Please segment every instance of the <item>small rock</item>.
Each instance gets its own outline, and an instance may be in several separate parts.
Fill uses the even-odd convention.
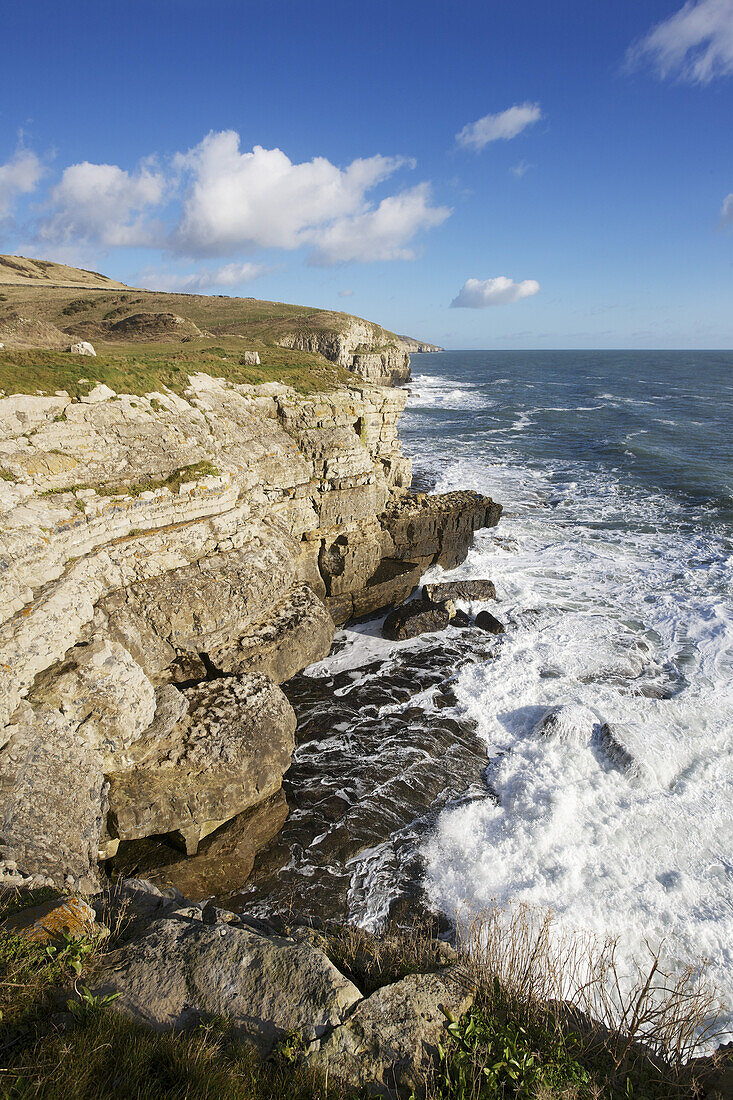
[[[591,740],[597,719],[594,713],[588,708],[579,704],[567,704],[554,707],[547,711],[537,724],[534,732],[541,736],[555,739],[564,743],[576,745],[587,745]]]
[[[96,352],[92,344],[86,341],[82,341],[71,345],[68,349],[69,352],[75,354],[96,357]]]
[[[473,625],[471,617],[465,612],[461,610],[457,610],[450,622],[450,625],[457,628],[466,628]]]
[[[442,630],[449,625],[451,617],[448,609],[419,601],[415,601],[392,611],[385,620],[382,630],[384,637],[391,640],[405,640],[429,632]]]
[[[476,618],[476,626],[490,633],[498,635],[505,633],[505,626],[492,614],[485,610],[479,613]]]
[[[424,595],[433,603],[442,603],[448,599],[462,601],[483,600],[496,599],[496,590],[493,582],[486,579],[476,579],[424,584]]]
[[[58,898],[25,910],[6,919],[2,925],[2,929],[34,942],[45,942],[60,939],[63,934],[76,938],[86,938],[103,927],[96,924],[95,910],[81,898],[73,896],[66,898]]]

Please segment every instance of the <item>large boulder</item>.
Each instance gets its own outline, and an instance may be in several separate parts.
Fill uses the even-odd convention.
[[[70,353],[79,355],[96,357],[96,352],[92,344],[87,341],[81,341],[71,345],[68,350]]]
[[[140,855],[136,852],[134,857],[139,874],[144,873],[147,879],[162,888],[175,888],[187,897],[195,901],[214,896],[223,896],[241,888],[251,874],[257,852],[265,846],[280,830],[288,817],[288,807],[284,792],[280,790],[270,798],[239,815],[202,841],[197,854],[160,864],[160,847],[154,852],[155,866],[140,868]]]
[[[188,704],[188,715],[163,739],[153,743],[143,738],[136,748],[132,768],[109,775],[110,831],[122,840],[179,832],[189,853],[196,851],[199,840],[239,813],[273,795],[278,790],[294,749],[295,713],[280,689],[262,673],[237,678],[225,677],[184,689]]]
[[[240,674],[246,672],[262,672],[278,683],[287,681],[304,668],[328,655],[334,635],[334,623],[324,604],[307,585],[292,588],[271,610],[265,619],[244,633],[235,644],[210,651],[208,655],[214,667],[227,674]]]
[[[294,1030],[310,1041],[341,1022],[350,1008],[362,999],[359,990],[339,972],[323,952],[306,939],[263,935],[234,918],[207,922],[208,911],[187,907],[150,923],[141,936],[107,955],[93,985],[95,994],[119,994],[112,1007],[156,1029],[190,1029],[211,1016],[224,1016],[239,1036],[252,1039],[265,1057],[279,1038]]]
[[[489,633],[497,635],[505,633],[506,629],[503,623],[487,610],[482,610],[477,616],[475,621],[477,627]]]
[[[55,707],[78,729],[77,737],[99,749],[107,760],[131,746],[152,722],[156,711],[156,698],[153,686],[127,650],[120,643],[97,639],[86,645],[74,646],[67,654],[64,661],[38,677],[30,696],[32,701]]]
[[[474,994],[461,979],[459,969],[452,967],[441,972],[430,974],[413,974],[391,985],[385,986],[357,1005],[345,1022],[322,1041],[318,1050],[309,1057],[309,1064],[335,1080],[357,1089],[365,1088],[369,1095],[390,1097],[421,1089],[438,1054],[438,1045],[446,1040],[447,1012],[456,1018],[466,1012],[473,1002]]]
[[[451,612],[448,607],[435,605],[420,601],[416,601],[395,609],[386,617],[382,631],[385,638],[396,641],[406,640],[424,633],[442,630],[449,625],[451,618]]]

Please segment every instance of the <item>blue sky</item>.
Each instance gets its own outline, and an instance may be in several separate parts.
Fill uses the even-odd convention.
[[[492,2],[277,0],[36,1],[5,6],[0,51],[0,249],[88,266],[132,284],[269,298],[346,310],[450,347],[733,347],[733,0],[616,0],[613,4],[528,0],[514,6]]]

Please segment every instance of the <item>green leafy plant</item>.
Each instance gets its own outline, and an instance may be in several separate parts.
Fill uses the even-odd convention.
[[[573,1055],[570,1048],[575,1037],[531,1029],[510,1019],[502,1019],[475,1008],[460,1020],[448,1015],[447,1031],[450,1038],[447,1044],[439,1046],[439,1065],[437,1082],[440,1096],[452,1100],[474,1100],[491,1097],[522,1098],[535,1096],[542,1086],[551,1093],[572,1087],[577,1095],[581,1095],[591,1079],[587,1071]]]
[[[79,1000],[68,1000],[67,1005],[68,1010],[79,1023],[85,1023],[91,1015],[98,1012],[107,1007],[120,996],[120,992],[104,995],[94,995],[87,986],[82,986],[81,992],[77,991]]]

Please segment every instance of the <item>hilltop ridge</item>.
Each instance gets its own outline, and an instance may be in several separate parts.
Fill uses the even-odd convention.
[[[351,314],[295,304],[229,296],[164,292],[128,287],[98,274],[45,261],[0,255],[0,343],[4,348],[2,356],[9,368],[8,353],[41,348],[58,353],[77,340],[92,341],[99,357],[112,360],[121,370],[143,357],[179,355],[184,343],[186,366],[208,369],[212,363],[196,364],[202,356],[236,363],[245,350],[258,353],[262,369],[238,380],[253,383],[275,380],[293,382],[287,370],[310,368],[316,373],[347,371],[379,385],[397,385],[409,380],[409,351],[434,347],[403,338],[380,325]],[[51,356],[46,365],[67,368],[68,362]],[[0,388],[7,389],[7,378],[0,358]],[[30,364],[17,361],[14,366],[26,368]]]

